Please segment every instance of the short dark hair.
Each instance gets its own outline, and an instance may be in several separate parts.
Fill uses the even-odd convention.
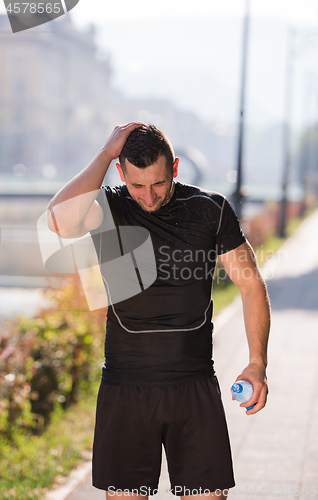
[[[166,159],[166,165],[167,169],[172,171],[175,160],[174,152],[169,140],[167,138],[162,131],[158,129],[153,125],[147,124],[149,125],[143,125],[133,130],[128,137],[120,154],[119,157],[121,167],[125,172],[125,159],[126,159],[135,166],[139,168],[145,168],[153,164],[158,160],[159,156],[164,156]]]

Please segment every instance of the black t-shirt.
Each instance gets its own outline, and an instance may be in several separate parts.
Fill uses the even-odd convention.
[[[212,344],[212,317],[213,303],[211,297],[213,274],[217,255],[230,251],[242,244],[245,240],[235,213],[226,198],[219,193],[209,192],[196,187],[177,183],[171,201],[154,212],[146,212],[132,199],[126,186],[114,187],[102,186],[97,199],[104,211],[104,220],[101,227],[91,232],[97,253],[109,300],[106,329],[105,348],[105,364],[103,368],[102,379],[105,383],[123,385],[167,385],[195,380],[213,375]],[[134,273],[128,271],[128,260],[133,263]]]

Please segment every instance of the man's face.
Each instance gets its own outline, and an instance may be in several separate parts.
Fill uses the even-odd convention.
[[[130,163],[126,158],[125,163],[125,171],[124,173],[119,163],[115,164],[118,170],[122,181],[125,182],[131,196],[140,206],[144,210],[148,212],[154,212],[170,200],[173,188],[172,180],[177,176],[179,159],[176,158],[173,168],[173,173],[169,172],[166,167],[166,160],[164,156],[160,156],[156,162],[148,167],[144,168],[139,168]]]

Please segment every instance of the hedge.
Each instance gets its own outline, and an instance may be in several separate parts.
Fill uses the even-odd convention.
[[[89,388],[90,384],[100,376],[103,359],[102,345],[104,340],[106,309],[101,309],[93,312],[89,310],[78,277],[76,276],[63,283],[63,287],[59,289],[50,288],[44,292],[49,301],[50,307],[40,310],[35,318],[20,318],[2,325],[2,332],[0,336],[0,434],[10,439],[14,429],[23,429],[32,433],[41,433],[47,423],[56,404],[65,408],[77,401],[80,388]]]

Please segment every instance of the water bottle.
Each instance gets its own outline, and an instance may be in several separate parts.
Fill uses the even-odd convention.
[[[247,401],[252,397],[253,393],[253,386],[248,382],[244,380],[240,380],[238,381],[232,385],[231,391],[234,398],[238,401],[242,403],[243,401],[243,403]],[[256,405],[254,404],[246,408],[246,410],[250,410],[251,409]]]

